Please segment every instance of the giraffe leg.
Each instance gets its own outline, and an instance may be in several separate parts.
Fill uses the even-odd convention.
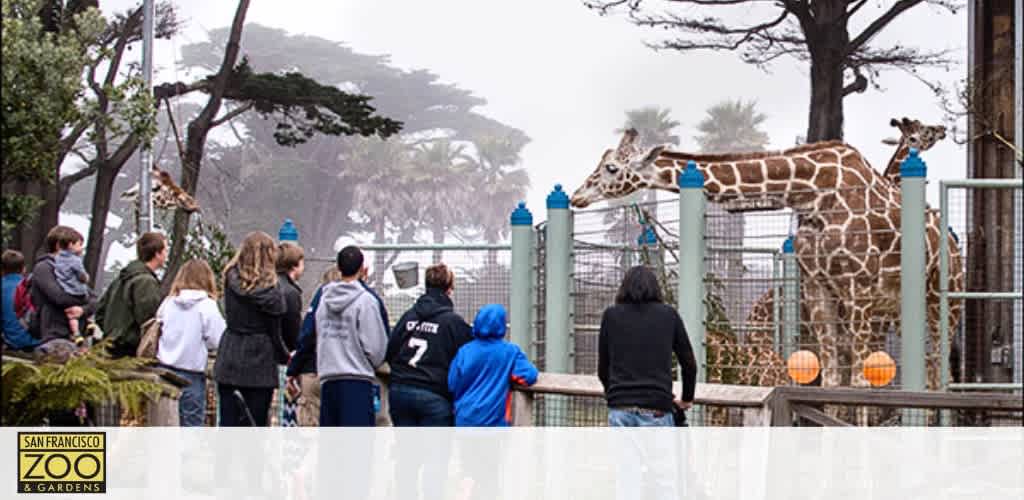
[[[862,303],[855,303],[852,308],[850,316],[851,338],[850,350],[851,356],[851,386],[861,388],[869,388],[870,384],[864,373],[864,367],[866,359],[878,346],[877,339],[880,337],[876,334],[874,311],[870,304]],[[873,407],[860,406],[855,409],[855,421],[858,426],[867,426],[872,424]]]

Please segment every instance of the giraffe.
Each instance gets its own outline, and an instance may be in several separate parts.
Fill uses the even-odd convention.
[[[901,133],[900,139],[884,139],[882,143],[897,146],[882,175],[896,186],[899,186],[899,167],[908,156],[911,148],[916,148],[920,151],[926,151],[945,138],[946,128],[941,125],[925,125],[919,121],[905,117],[901,119],[891,118],[890,125],[899,129]],[[754,349],[772,349],[774,328],[776,323],[774,315],[774,294],[770,289],[757,299],[753,304],[746,320],[748,331],[748,344]],[[888,327],[883,326],[878,337],[872,340],[872,345],[883,345]],[[766,362],[781,362],[781,359],[773,359],[766,353],[760,353],[759,357]],[[808,311],[801,306],[801,323],[806,326],[808,319]],[[951,274],[962,273],[962,269],[950,269]],[[763,371],[769,367],[761,367]],[[954,277],[955,280],[963,277]]]
[[[201,210],[198,202],[184,190],[174,182],[170,174],[153,165],[151,170],[152,200],[154,208],[164,210],[181,209],[188,214]],[[120,194],[119,198],[125,202],[138,203],[139,184],[137,183]]]
[[[868,162],[855,148],[839,141],[824,141],[775,152],[705,155],[670,151],[663,145],[642,150],[635,144],[636,130],[627,130],[617,148],[605,151],[596,169],[575,192],[570,203],[580,209],[600,200],[622,197],[641,189],[661,189],[678,193],[677,179],[689,160],[693,160],[704,177],[704,194],[712,203],[751,203],[754,207],[791,207],[801,221],[794,237],[794,250],[804,278],[801,294],[823,366],[822,382],[827,388],[842,385],[839,367],[840,344],[842,340],[844,353],[851,357],[851,386],[868,386],[861,370],[879,323],[895,320],[899,316],[900,268],[900,192],[890,181],[874,171]],[[927,358],[929,388],[938,388],[940,377],[938,370],[938,216],[929,211],[926,230],[928,318],[930,349]],[[951,270],[959,267],[960,252],[950,238]],[[951,304],[951,323],[959,320],[959,306]],[[950,280],[952,291],[963,286],[955,278]],[[841,333],[837,330],[841,322],[849,331]]]

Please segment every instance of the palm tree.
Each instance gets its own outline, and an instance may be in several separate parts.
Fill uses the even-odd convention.
[[[744,102],[739,99],[722,101],[710,107],[707,111],[707,116],[697,126],[701,134],[695,137],[703,152],[712,153],[735,153],[763,151],[769,142],[769,135],[760,128],[767,117],[757,111],[755,101]],[[709,224],[708,235],[713,245],[742,246],[745,238],[745,219],[743,215],[729,215],[719,204],[710,204],[707,215],[710,221],[716,221]],[[743,282],[736,280],[745,274],[742,255],[738,253],[732,253],[714,259],[711,272],[730,278],[724,288],[724,295],[728,297],[742,297]],[[741,301],[732,300],[728,303],[730,314],[735,318],[743,314]]]
[[[397,230],[399,235],[413,231],[409,226],[414,223],[418,211],[413,198],[410,177],[413,169],[411,162],[411,150],[400,137],[394,137],[387,140],[375,138],[358,138],[342,139],[349,143],[345,156],[340,161],[346,164],[340,171],[339,182],[354,182],[352,206],[358,216],[367,221],[374,235],[374,243],[387,243],[388,228]],[[384,252],[375,251],[370,286],[376,286],[383,275],[389,259],[393,261],[396,255],[387,256]],[[348,214],[335,214],[341,218]]]
[[[623,127],[614,131],[618,135],[631,128],[637,130],[639,143],[648,146],[668,144],[677,147],[680,143],[680,137],[672,133],[681,123],[671,118],[671,109],[651,106],[626,111],[626,119]],[[630,244],[639,234],[641,230],[639,225],[628,223],[633,211],[625,210],[608,211],[605,215],[604,220],[605,224],[610,224],[607,234],[609,241],[626,244]],[[657,191],[649,190],[643,194],[641,199],[643,203],[649,203],[657,200]]]
[[[465,145],[457,144],[445,137],[420,146],[415,149],[411,160],[413,168],[409,173],[410,191],[414,202],[421,212],[419,216],[428,226],[433,235],[434,244],[442,244],[449,229],[459,226],[469,225],[471,206],[477,206],[475,195],[473,200],[469,200],[469,175],[472,171],[473,160],[465,151]],[[441,262],[442,252],[436,249],[433,254],[433,262]]]
[[[626,111],[626,121],[624,127],[615,131],[618,136],[631,127],[637,130],[640,142],[647,145],[654,145],[669,144],[677,146],[681,143],[679,136],[672,133],[681,123],[670,118],[671,108],[645,107]]]
[[[762,151],[769,142],[769,137],[767,133],[760,129],[767,117],[756,110],[756,101],[744,102],[738,99],[719,102],[707,110],[707,116],[699,123],[697,127],[701,134],[695,137],[703,152],[736,153]]]
[[[488,135],[474,140],[478,160],[474,161],[474,173],[471,177],[470,181],[477,196],[487,202],[477,214],[475,222],[482,231],[484,239],[489,243],[496,243],[507,237],[509,229],[508,216],[518,201],[522,200],[530,184],[529,176],[525,169],[518,166],[521,160],[519,151],[530,140],[522,134],[503,136]]]

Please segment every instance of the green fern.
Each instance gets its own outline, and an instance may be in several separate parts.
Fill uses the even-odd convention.
[[[116,400],[129,415],[137,416],[142,410],[147,399],[159,396],[163,389],[162,384],[130,377],[131,373],[145,366],[148,362],[134,358],[111,359],[105,342],[95,346],[82,355],[74,356],[63,363],[47,361],[33,361],[5,356],[2,365],[2,425],[19,426],[33,426],[42,424],[48,414],[75,408],[82,402],[98,404]]]

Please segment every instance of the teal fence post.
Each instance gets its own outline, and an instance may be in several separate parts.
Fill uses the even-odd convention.
[[[679,177],[678,183],[680,188],[679,219],[679,277],[677,294],[678,308],[693,347],[698,366],[698,382],[706,382],[705,312],[704,307],[705,290],[704,283],[705,222],[704,218],[706,201],[703,190],[704,184],[704,176],[697,168],[696,162],[690,160],[686,169]]]
[[[556,184],[546,201],[548,215],[545,242],[545,370],[554,373],[568,373],[570,367],[569,350],[571,331],[570,319],[571,223],[571,213],[569,209],[569,198],[560,184]],[[544,398],[545,426],[559,426],[568,424],[563,417],[567,417],[567,400],[564,396],[548,395]]]
[[[782,245],[783,258],[782,325],[783,329],[782,344],[782,351],[783,359],[787,359],[796,349],[799,337],[800,306],[799,299],[799,269],[793,247],[793,236],[789,236]]]
[[[279,230],[279,242],[298,242],[298,231],[291,219],[286,219]]]
[[[534,244],[533,219],[531,212],[527,209],[525,202],[520,202],[510,215],[511,235],[511,288],[509,301],[510,311],[510,341],[516,344],[526,353],[530,352],[532,340],[531,332],[532,286],[532,253]]]
[[[294,411],[287,413],[288,401],[284,388],[286,385],[286,368],[282,366],[278,366],[279,380],[277,395],[277,414],[279,425],[286,426],[291,425],[295,425],[294,418],[287,417],[294,417]],[[279,230],[279,243],[289,242],[297,244],[299,235],[296,227],[290,218],[286,218]]]
[[[901,389],[911,391],[921,391],[925,389],[925,350],[926,342],[925,263],[927,258],[925,239],[925,186],[927,169],[925,164],[920,158],[917,149],[912,148],[907,159],[903,161],[900,168],[902,201],[901,216],[901,357],[900,365]],[[912,425],[913,410],[904,409],[902,425]]]
[[[570,221],[569,198],[559,183],[546,199],[548,215],[545,243],[545,322],[546,332],[545,343],[546,371],[566,374],[569,370],[569,340],[570,332],[569,316],[570,300]]]
[[[663,263],[663,250],[658,244],[658,240],[656,235],[651,227],[646,227],[637,239],[637,243],[641,247],[642,251],[646,252],[648,261],[647,265],[653,269],[657,273],[661,275]]]

